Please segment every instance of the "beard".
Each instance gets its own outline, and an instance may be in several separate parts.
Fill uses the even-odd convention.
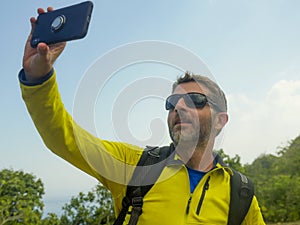
[[[187,127],[179,126],[181,127],[170,126],[170,123],[169,126],[169,133],[172,140],[175,146],[187,146],[197,148],[195,147],[205,148],[211,136],[212,130],[212,121],[209,119],[205,119],[205,120],[192,123],[191,124],[191,125]]]

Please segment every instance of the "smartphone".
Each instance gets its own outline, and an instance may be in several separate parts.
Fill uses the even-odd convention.
[[[93,4],[91,1],[88,1],[58,9],[50,12],[46,12],[38,15],[30,43],[33,48],[37,47],[37,45],[41,42],[48,44],[48,45],[65,41],[69,41],[83,38],[86,36],[91,18],[93,8]]]

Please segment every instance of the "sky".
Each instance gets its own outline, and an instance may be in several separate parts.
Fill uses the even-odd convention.
[[[152,1],[94,1],[93,13],[87,36],[83,39],[69,42],[65,50],[54,65],[62,98],[67,109],[84,128],[104,139],[126,141],[142,146],[147,143],[154,145],[161,145],[169,143],[166,121],[167,114],[164,110],[164,99],[171,91],[170,84],[187,69],[193,69],[210,77],[219,84],[226,94],[228,101],[229,122],[217,140],[216,148],[223,148],[225,152],[231,156],[238,154],[241,158],[242,163],[250,163],[262,154],[274,154],[300,134],[300,30],[299,1],[295,0],[230,0]],[[72,196],[76,196],[80,191],[88,191],[98,183],[95,179],[85,174],[52,153],[45,147],[32,122],[22,100],[17,75],[21,68],[24,45],[30,30],[29,18],[37,15],[36,8],[51,6],[59,8],[81,2],[72,0],[28,0],[24,1],[3,1],[1,19],[2,34],[0,38],[1,52],[2,85],[0,89],[1,119],[0,132],[1,136],[0,169],[7,168],[29,172],[42,179],[45,186],[44,204],[46,212],[60,213],[60,209]]]

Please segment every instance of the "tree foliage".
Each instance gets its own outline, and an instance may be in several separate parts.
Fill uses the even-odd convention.
[[[44,187],[42,181],[31,174],[26,173],[22,171],[14,171],[9,169],[5,169],[0,172],[0,225],[16,225],[20,224],[33,225],[41,224],[41,218],[43,210],[44,205],[42,201],[42,196],[44,193]]]
[[[59,225],[61,224],[60,219],[55,213],[48,213],[46,217],[42,220],[42,224],[45,225]]]
[[[237,154],[232,158],[227,154],[225,153],[223,149],[221,149],[215,152],[223,159],[223,160],[228,166],[234,169],[243,173],[245,172],[240,160],[241,160],[240,156]]]
[[[291,222],[300,220],[300,174],[298,169],[300,160],[300,136],[288,144],[289,145],[279,151],[277,156],[271,155],[263,155],[258,158],[250,165],[245,165],[245,171],[253,180],[255,184],[257,197],[258,197],[261,208],[266,221],[273,222]]]
[[[89,225],[108,224],[106,225],[113,224],[114,218],[113,202],[112,197],[110,193],[106,188],[101,185],[97,185],[93,190],[85,194],[85,193],[80,192],[77,197],[72,197],[69,203],[65,204],[63,208],[63,214],[61,218],[61,224],[64,225],[72,224],[77,225]]]
[[[16,171],[5,169],[0,172],[0,225],[19,225],[23,224],[30,225],[37,225],[41,224],[46,225],[63,225],[76,224],[81,225],[112,224],[114,220],[113,200],[109,191],[101,185],[98,185],[87,193],[80,192],[77,197],[72,197],[69,203],[65,204],[62,209],[62,214],[60,217],[54,213],[49,213],[42,219],[44,205],[42,201],[42,197],[44,193],[44,187],[42,181],[31,174],[20,171]]]

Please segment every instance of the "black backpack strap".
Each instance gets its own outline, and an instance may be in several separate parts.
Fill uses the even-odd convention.
[[[160,147],[151,147],[147,146],[144,151],[139,161],[127,188],[126,195],[122,201],[122,209],[113,225],[122,225],[124,221],[127,214],[129,213],[131,214],[130,219],[128,225],[136,225],[139,217],[142,214],[143,198],[145,195],[152,187],[158,178],[166,164],[165,160],[173,151],[173,145],[159,148]],[[131,212],[128,212],[130,206],[132,206]],[[154,164],[156,166],[150,166]]]
[[[231,187],[230,198],[231,196],[230,203],[228,219],[228,225],[240,225],[243,221],[250,207],[253,198],[254,192],[254,186],[252,181],[247,177],[241,173],[232,169],[233,173],[231,177]]]

